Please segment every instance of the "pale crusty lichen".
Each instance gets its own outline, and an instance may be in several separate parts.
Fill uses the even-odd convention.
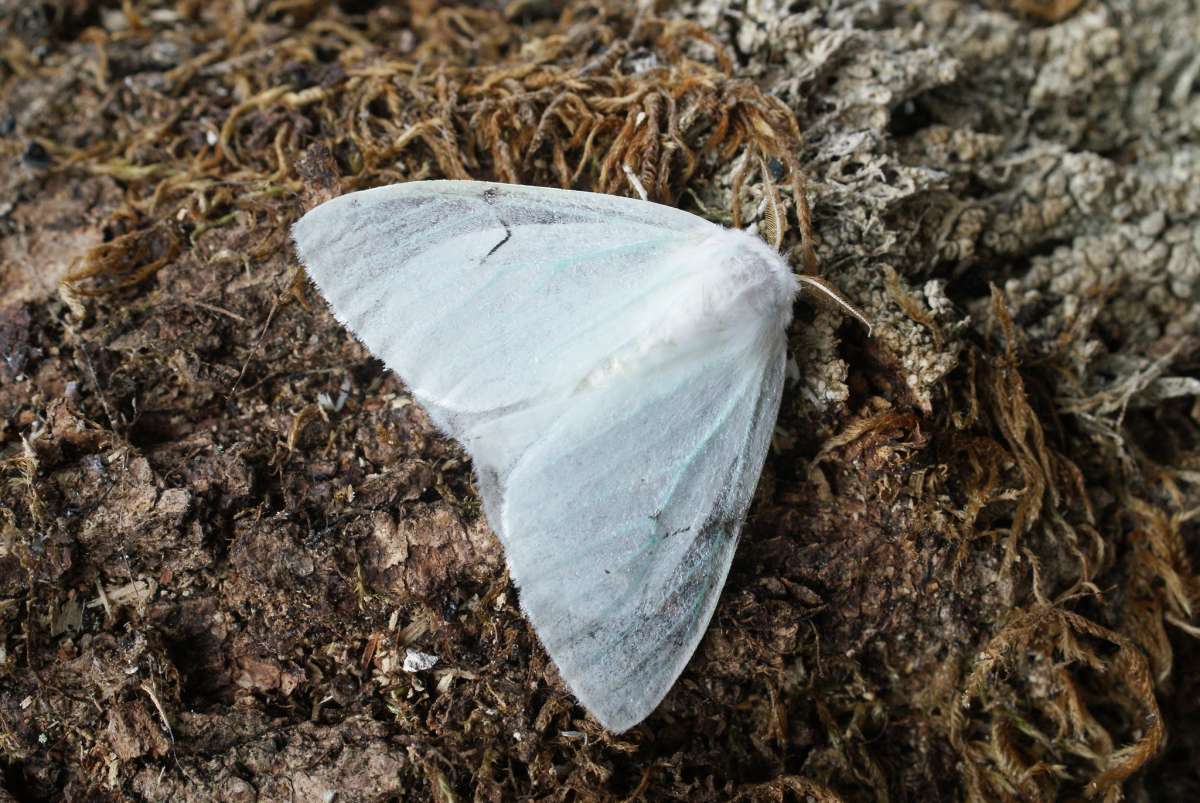
[[[1055,658],[1040,638],[1070,639],[1070,629],[1122,646],[1111,672],[1129,718],[1157,724],[1159,715],[1146,662],[1160,683],[1172,674],[1172,652],[1164,622],[1195,635],[1190,619],[1200,588],[1181,538],[1198,498],[1193,467],[1197,440],[1195,356],[1200,349],[1200,153],[1194,145],[1200,118],[1200,59],[1193,48],[1200,15],[1195,3],[1126,2],[969,6],[955,2],[824,5],[790,13],[794,4],[764,0],[729,7],[698,0],[692,13],[708,27],[722,27],[757,79],[793,107],[804,131],[818,253],[823,272],[868,312],[876,326],[870,356],[902,377],[914,406],[969,432],[981,414],[995,422],[1004,445],[973,441],[968,486],[980,480],[992,500],[929,514],[929,522],[947,513],[977,532],[1006,472],[1018,465],[1022,484],[1006,492],[1017,504],[994,572],[986,549],[959,567],[978,593],[1004,582],[1004,606],[1025,607],[1024,615],[997,632],[994,643],[1017,643],[1034,690],[998,687],[981,710],[962,710],[944,700],[951,740],[965,760],[964,790],[968,797],[1047,797],[1091,778],[1083,793],[1115,800],[1124,781],[1160,748],[1164,732],[1156,725],[1119,735],[1093,718],[1077,674],[1060,668],[1048,682],[1038,682],[1037,661]],[[801,405],[844,407],[855,397],[824,392],[843,373],[837,334],[821,315],[798,337],[813,356],[801,381]],[[1058,610],[1114,563],[1147,579],[1130,596],[1099,593],[1097,605],[1124,623],[1112,631]],[[862,438],[878,419],[895,424],[895,411],[879,412],[876,405],[828,443],[836,447]],[[978,697],[993,646],[963,661]],[[1059,780],[1039,775],[1033,756],[1064,769],[1089,750],[1088,770],[1058,769]],[[1064,717],[1058,739],[1047,739],[1034,723],[1037,716]],[[1144,537],[1152,545],[1130,562],[1114,557]],[[1006,344],[1000,359],[976,351],[978,339]],[[1150,416],[1170,431],[1146,431],[1137,415]],[[1065,659],[1099,665],[1082,647]],[[1071,714],[1053,708],[1065,696],[1071,700]],[[1022,712],[1021,694],[1041,714]]]

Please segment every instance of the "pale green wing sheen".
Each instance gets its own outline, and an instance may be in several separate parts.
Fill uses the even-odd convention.
[[[683,267],[667,258],[683,245],[720,229],[713,224],[670,207],[607,195],[478,182],[432,181],[393,185],[342,196],[313,209],[293,227],[301,261],[337,315],[375,355],[384,360],[421,399],[450,412],[480,412],[528,402],[569,383],[581,367],[600,359],[625,337],[624,331],[597,330],[594,322],[618,311],[624,320],[653,302],[653,295],[675,278]]]
[[[520,589],[523,607],[572,691],[609,730],[622,731],[640,721],[655,708],[683,669],[707,627],[730,564],[740,529],[759,477],[777,415],[784,372],[784,336],[781,331],[707,356],[702,366],[682,365],[654,376],[632,376],[573,406],[529,451],[508,478],[501,512],[511,574]]]
[[[651,713],[687,663],[712,614],[769,446],[783,382],[787,324],[797,284],[785,262],[761,241],[669,207],[605,195],[475,182],[438,181],[403,184],[343,196],[309,211],[293,228],[300,257],[337,316],[404,381],[438,426],[462,443],[473,458],[488,522],[500,537],[525,610],[569,687],[604,726],[620,732]]]

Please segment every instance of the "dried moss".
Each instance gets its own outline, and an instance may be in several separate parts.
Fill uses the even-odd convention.
[[[1178,55],[1194,9],[1139,4],[918,5],[753,3],[734,13],[703,1],[634,14],[625,4],[516,2],[502,10],[420,3],[407,7],[293,2],[44,4],[1,15],[0,94],[6,200],[0,223],[13,301],[0,304],[0,742],[9,790],[22,799],[312,798],[333,791],[347,799],[1043,799],[1195,796],[1197,623],[1196,524],[1200,412],[1195,404],[1197,165],[1188,127],[1194,105]],[[309,294],[288,247],[287,228],[308,205],[341,192],[421,177],[483,178],[628,193],[628,167],[657,199],[758,230],[869,310],[876,336],[839,329],[835,314],[801,307],[791,341],[803,378],[788,394],[772,454],[722,602],[698,656],[654,717],[622,738],[604,733],[574,705],[523,619],[459,453]],[[408,649],[439,656],[432,670],[404,672]]]

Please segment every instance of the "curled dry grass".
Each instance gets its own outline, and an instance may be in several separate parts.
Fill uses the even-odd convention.
[[[154,92],[152,118],[119,138],[82,149],[48,141],[57,162],[121,180],[128,188],[128,205],[113,240],[89,253],[67,280],[80,292],[101,292],[144,282],[178,255],[183,241],[244,216],[266,232],[262,254],[281,246],[306,186],[296,167],[306,147],[327,144],[339,163],[342,191],[421,178],[486,179],[630,195],[625,169],[631,169],[655,201],[676,205],[694,180],[732,164],[731,225],[745,225],[744,188],[757,177],[763,185],[765,225],[776,243],[783,239],[786,215],[774,183],[789,186],[804,270],[815,271],[805,181],[798,159],[802,136],[795,117],[783,103],[733,75],[732,59],[711,34],[694,23],[629,12],[623,4],[573,3],[556,20],[523,27],[497,11],[457,8],[434,9],[406,20],[418,43],[401,59],[391,30],[353,27],[348,20],[323,15],[296,34],[271,23],[282,16],[313,17],[322,3],[274,4],[210,42],[187,44],[195,54],[166,73],[166,84]],[[110,76],[111,51],[149,44],[156,32],[129,10],[131,28],[118,37],[90,28],[96,84],[117,102],[123,90]]]
[[[1162,498],[1166,484],[1142,484],[1120,475],[1130,458],[1122,449],[1100,454],[1108,474],[1121,481],[1116,516],[1101,523],[1093,510],[1082,471],[1068,455],[1049,445],[1044,416],[1035,411],[1025,380],[1030,369],[1018,359],[1023,347],[1001,295],[993,292],[992,313],[1004,351],[998,359],[969,354],[959,398],[949,416],[967,502],[956,518],[961,561],[970,541],[992,537],[1003,546],[1002,577],[1024,578],[1028,591],[1017,598],[1022,601],[975,657],[966,680],[941,690],[939,702],[950,742],[963,759],[964,785],[969,800],[1053,800],[1076,788],[1090,799],[1123,800],[1123,783],[1155,757],[1166,742],[1166,730],[1155,692],[1171,675],[1173,656],[1165,626],[1170,623],[1194,636],[1200,632],[1192,623],[1200,587],[1180,533],[1188,518],[1137,497]],[[985,526],[981,513],[998,506],[1008,511],[1006,526]],[[1061,564],[1056,582],[1043,579],[1039,553]],[[1050,423],[1061,434],[1064,424],[1051,416]],[[1124,589],[1113,588],[1113,577],[1123,577]],[[1114,732],[1134,736],[1122,745]]]

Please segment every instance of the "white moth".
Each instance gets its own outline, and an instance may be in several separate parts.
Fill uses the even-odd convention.
[[[686,664],[709,624],[763,465],[778,410],[785,371],[786,329],[800,284],[782,257],[760,239],[663,205],[610,195],[469,181],[420,181],[352,193],[317,206],[294,225],[299,256],[339,320],[398,375],[440,428],[461,443],[473,459],[487,520],[502,542],[523,608],[570,689],[605,728],[618,733],[638,724],[658,705]]]

